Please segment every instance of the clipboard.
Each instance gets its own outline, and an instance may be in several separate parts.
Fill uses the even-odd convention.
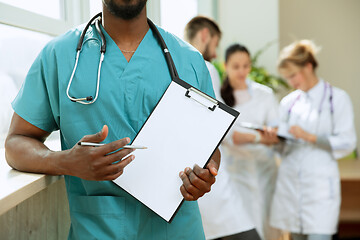
[[[186,167],[192,167],[196,164],[204,168],[239,115],[237,111],[200,91],[179,78],[174,78],[167,89],[131,144],[145,146],[149,149],[133,152],[135,159],[124,169],[124,173],[113,182],[119,186],[165,220],[170,223],[184,200],[179,188],[183,184],[178,174]]]
[[[264,132],[263,127],[263,126],[247,122],[242,122],[238,123],[238,126],[245,128],[246,128],[262,132]],[[278,139],[281,141],[292,140],[280,134],[277,134]]]

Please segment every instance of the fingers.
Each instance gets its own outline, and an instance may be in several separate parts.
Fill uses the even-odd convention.
[[[103,145],[96,150],[105,155],[107,154],[115,151],[130,143],[130,138],[127,137],[122,139]],[[87,135],[82,138],[81,141],[86,142],[90,142],[99,143],[105,140],[108,134],[108,129],[107,125],[104,125],[101,131],[95,134],[91,135]]]
[[[106,173],[106,175],[103,180],[114,180],[123,174],[125,167],[132,162],[135,158],[136,157],[132,155],[122,160],[117,163],[111,165],[106,168],[105,167]]]
[[[180,192],[181,192],[185,200],[189,201],[193,201],[197,199],[196,195],[198,190],[190,183],[190,179],[188,177],[184,172],[180,172],[180,174],[179,175],[183,182],[183,184],[180,188]]]
[[[104,145],[104,146],[99,147],[99,149],[103,155],[105,155],[115,151],[121,148],[130,143],[130,138],[126,137],[126,138],[121,139]]]
[[[112,154],[105,156],[105,158],[104,165],[108,165],[112,164],[117,161],[121,160],[126,156],[136,150],[134,149],[122,149]]]
[[[297,139],[302,139],[306,141],[312,141],[314,135],[311,134],[300,127],[300,126],[295,125],[290,127],[289,132],[291,134]]]
[[[96,133],[97,134],[88,135],[84,136],[81,140],[81,141],[86,142],[93,142],[97,143],[101,142],[105,140],[108,134],[108,126],[106,125],[104,125],[100,132]]]
[[[211,189],[211,185],[215,183],[215,177],[210,171],[208,168],[204,169],[200,167],[197,165],[195,165],[192,171],[188,171],[189,176],[191,183],[195,185],[198,189],[202,189],[206,192],[209,192]],[[212,167],[210,168],[214,168],[216,167]]]
[[[210,172],[213,175],[211,176],[216,176],[218,174],[219,164],[212,159],[210,159],[210,160],[206,167]],[[194,172],[197,168],[195,170],[195,166],[194,168]],[[197,164],[196,166],[198,167]],[[201,167],[200,169],[202,169]]]
[[[185,200],[190,201],[194,201],[198,199],[196,198],[189,193],[184,186],[183,184],[180,188],[180,191]]]
[[[125,148],[120,150],[118,149],[122,148],[130,142],[130,138],[124,138],[98,147],[86,146],[81,146],[75,145],[76,148],[80,148],[84,150],[81,151],[87,151],[89,155],[91,155],[93,159],[101,158],[105,156],[107,160],[104,164],[110,164],[121,159],[135,150],[136,149],[125,149]],[[112,157],[107,157],[110,156]]]
[[[211,174],[209,169],[205,169],[201,168],[197,165],[195,165],[193,169],[187,168],[183,171],[185,172],[180,172],[180,178],[182,179],[183,183],[183,184],[180,188],[180,190],[185,199],[190,201],[192,200],[196,200],[203,195],[211,190],[211,186],[215,181],[215,177],[212,173]],[[214,166],[210,166],[211,169],[216,167]]]
[[[92,174],[93,177],[87,180],[105,181],[103,180],[113,180],[123,174],[124,170],[124,169],[130,162],[134,160],[135,156],[131,155],[120,161],[116,163],[105,166],[101,166],[97,165],[98,166],[92,166],[91,170]]]
[[[262,143],[266,145],[270,145],[278,143],[279,140],[277,136],[277,129],[272,127],[266,126],[264,126],[263,131],[261,134],[262,138]]]
[[[289,130],[290,135],[291,134],[296,138],[300,138],[301,132],[302,130],[299,126],[295,125],[293,126],[291,126]]]
[[[294,133],[294,126],[291,126],[288,131],[291,135],[292,134]]]
[[[100,156],[104,156],[116,151],[128,144],[130,143],[130,138],[126,137],[126,138],[121,139],[104,145],[99,147],[93,148],[90,150],[92,151],[94,155]],[[88,140],[90,139],[94,136],[96,135],[100,136],[100,135],[104,133],[101,130],[99,133],[92,135],[88,135],[84,137],[81,141],[87,142],[94,141],[92,142],[97,142],[97,140]],[[121,157],[116,160],[119,160],[123,158],[123,157],[132,152],[132,149],[123,149],[122,148],[121,153],[125,153]],[[99,136],[98,140],[101,138]]]
[[[274,128],[268,126],[264,126],[263,131],[264,129],[263,134],[264,132],[265,137],[270,138],[274,138],[276,136],[277,132],[278,131]]]

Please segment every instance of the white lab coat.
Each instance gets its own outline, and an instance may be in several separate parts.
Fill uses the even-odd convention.
[[[248,230],[256,227],[259,234],[262,238],[269,239],[276,239],[281,234],[277,230],[270,228],[268,219],[269,215],[269,209],[275,183],[277,167],[275,162],[273,149],[261,144],[247,144],[242,146],[234,145],[232,141],[232,134],[234,130],[245,132],[250,131],[236,126],[238,122],[250,122],[255,124],[276,126],[278,122],[278,104],[270,88],[264,86],[247,79],[248,90],[251,97],[248,102],[241,104],[237,104],[233,107],[240,112],[240,116],[232,129],[227,135],[221,147],[221,167],[217,181],[209,195],[198,201],[203,218],[204,228],[206,236],[210,233],[221,233],[225,226],[232,227],[240,232]],[[216,221],[209,218],[210,214],[218,219]],[[207,212],[211,207],[212,213]],[[235,99],[239,95],[235,92]],[[233,218],[235,213],[238,218]],[[217,205],[213,205],[217,200]]]
[[[220,78],[219,74],[217,70],[211,62],[205,61],[207,67],[209,71],[212,81],[214,91],[216,98],[217,99],[221,99],[220,90],[221,85],[220,87],[221,81],[220,83]]]
[[[330,88],[325,88],[325,82],[321,79],[318,84],[307,92],[299,90],[292,92],[281,101],[280,110],[281,121],[278,133],[290,136],[288,132],[289,126],[298,125],[306,131],[316,135],[321,142],[328,141],[328,144],[312,144],[301,141],[297,143],[287,142],[283,151],[282,162],[279,169],[277,182],[271,212],[271,226],[295,233],[312,234],[332,234],[336,232],[340,206],[340,181],[338,167],[336,159],[345,156],[353,151],[356,145],[356,139],[352,103],[346,92],[332,86],[334,113],[331,117]],[[322,102],[321,114],[318,113]],[[291,114],[287,113],[291,107]]]
[[[211,191],[198,200],[200,210],[206,239],[214,239],[235,234],[255,228],[255,226],[252,222],[250,216],[248,216],[239,193],[231,181],[227,171],[226,162],[222,154],[221,165],[216,180],[216,182],[212,187]],[[218,72],[212,64],[206,61],[206,64],[209,70],[213,83],[215,94],[217,99],[221,99],[220,94],[220,81]],[[224,152],[223,151],[220,145],[220,153]]]
[[[226,161],[227,169],[230,174],[231,181],[235,183],[237,189],[241,196],[247,212],[254,224],[261,238],[268,240],[276,239],[280,237],[280,231],[276,230],[271,227],[269,222],[270,208],[276,180],[277,170],[273,147],[269,147],[262,144],[252,144],[234,145],[232,141],[232,133],[230,132],[225,140],[223,144],[222,159]],[[263,85],[247,80],[248,92],[251,98],[246,102],[241,104],[237,104],[233,107],[241,113],[237,120],[233,129],[244,133],[253,131],[239,127],[236,123],[247,122],[259,125],[265,125],[274,127],[278,125],[278,103],[271,89]],[[236,101],[242,97],[235,90],[234,95]]]
[[[223,154],[220,168],[216,178],[216,182],[212,187],[211,191],[198,200],[206,239],[215,239],[221,237],[227,236],[250,230],[256,228],[246,210],[240,194],[231,180],[226,168],[226,163]],[[223,150],[220,146],[220,151],[223,152]]]

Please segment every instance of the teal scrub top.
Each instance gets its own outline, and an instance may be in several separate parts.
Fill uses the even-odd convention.
[[[109,128],[109,134],[105,141],[106,143],[126,137],[134,138],[172,80],[161,48],[150,28],[129,62],[103,28],[107,43],[107,48],[102,66],[99,97],[95,103],[87,105],[72,102],[65,93],[75,62],[76,48],[83,26],[71,30],[47,44],[33,64],[13,104],[14,111],[24,119],[39,128],[48,132],[60,130],[62,150],[70,149],[85,135],[97,133],[105,123]],[[197,201],[185,201],[170,224],[165,221],[111,181],[89,181],[71,176],[65,176],[66,185],[70,209],[71,223],[69,239],[144,239],[148,240],[177,239],[205,239]],[[162,29],[158,28],[168,47],[178,71],[180,78],[211,96],[214,96],[211,80],[203,58],[193,47]],[[74,79],[70,89],[70,95],[74,97],[95,96],[97,73],[100,54],[100,38],[93,25],[87,32]]]

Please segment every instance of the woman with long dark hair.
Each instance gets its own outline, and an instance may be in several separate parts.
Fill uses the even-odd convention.
[[[270,127],[277,127],[278,123],[278,103],[271,89],[270,88],[250,80],[248,76],[251,70],[251,59],[250,54],[246,47],[239,44],[233,44],[226,51],[226,70],[227,76],[221,89],[221,96],[225,103],[240,112],[240,116],[235,124],[234,129],[229,135],[228,133],[229,138],[225,140],[222,146],[222,150],[223,162],[230,174],[231,181],[235,185],[241,196],[246,209],[247,213],[252,219],[261,238],[268,240],[272,239],[276,239],[280,236],[280,232],[270,227],[269,222],[269,217],[270,205],[276,180],[277,168],[275,160],[273,147],[267,145],[276,141],[272,136],[265,135],[260,132],[242,127],[245,123],[259,126]]]

